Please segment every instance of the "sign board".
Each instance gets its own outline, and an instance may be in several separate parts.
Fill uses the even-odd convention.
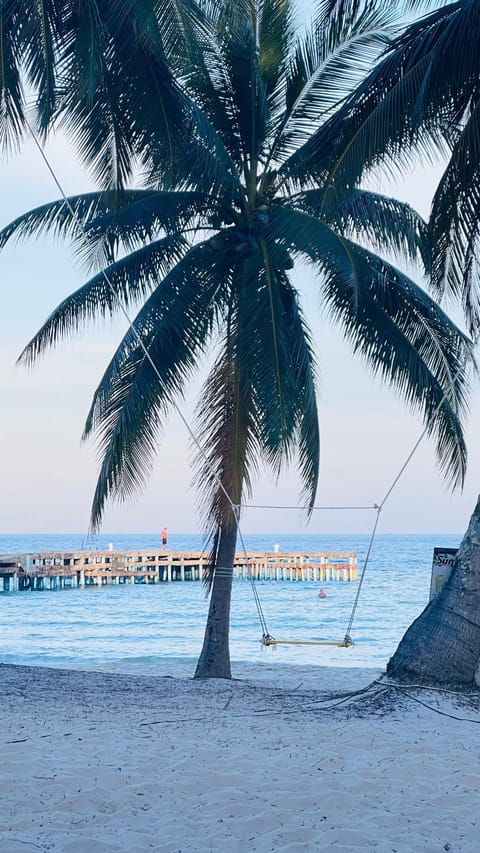
[[[458,549],[445,547],[436,547],[433,554],[432,569],[430,592],[430,600],[436,596],[442,587],[444,583],[448,580]]]

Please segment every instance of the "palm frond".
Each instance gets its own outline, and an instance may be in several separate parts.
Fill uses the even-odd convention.
[[[365,4],[365,0],[321,0],[318,4],[318,14],[320,21],[328,21],[332,15],[341,16],[356,16]]]
[[[224,27],[233,27],[236,34],[235,38],[224,38],[222,52],[231,88],[233,106],[241,142],[244,164],[257,161],[263,148],[268,117],[268,106],[265,82],[262,76],[258,51],[257,34],[258,25],[256,4],[246,4],[247,8],[244,15],[235,3],[231,2],[226,4]]]
[[[56,66],[61,37],[61,25],[63,14],[63,4],[58,0],[39,0],[35,3],[28,3],[28,12],[22,0],[17,6],[17,18],[19,25],[17,33],[18,41],[22,43],[23,49],[18,58],[19,66],[24,68],[28,84],[36,94],[36,104],[39,127],[43,136],[45,135],[55,114],[57,103],[57,81]]]
[[[157,448],[160,428],[172,403],[181,393],[192,373],[211,333],[222,303],[224,282],[228,274],[228,258],[212,251],[205,243],[193,249],[163,280],[145,303],[117,350],[96,391],[85,427],[84,438],[94,432],[98,434],[101,465],[92,507],[91,527],[98,529],[106,502],[111,496],[122,500],[142,486]]]
[[[312,510],[317,491],[320,465],[320,440],[315,378],[317,369],[312,340],[308,325],[299,305],[297,294],[285,272],[279,274],[279,281],[281,289],[281,298],[286,317],[286,324],[289,340],[287,345],[291,355],[292,372],[294,376],[293,395],[295,401],[297,429],[296,441],[299,457],[298,461],[303,484],[304,498],[309,512]]]
[[[316,417],[316,409],[314,385],[314,360],[308,341],[308,335],[287,278],[276,262],[276,253],[281,261],[282,254],[271,245],[267,251],[266,242],[263,246],[263,269],[260,276],[264,286],[257,288],[255,314],[264,318],[261,330],[253,328],[251,296],[245,306],[244,334],[249,347],[255,347],[253,366],[254,385],[256,394],[260,440],[264,457],[276,476],[280,475],[282,465],[292,460],[295,446],[298,442],[298,431],[301,424],[311,426],[312,404]],[[304,484],[309,501],[313,501],[317,483],[316,478],[309,479],[307,475]],[[312,453],[318,464],[318,445],[313,441],[311,447]],[[304,475],[310,473],[316,468],[314,463],[307,472],[308,466],[303,470]]]
[[[431,250],[427,224],[423,219],[410,205],[380,194],[361,189],[349,191],[339,202],[335,193],[327,194],[322,190],[308,190],[291,197],[289,204],[312,215],[333,226],[339,233],[359,238],[377,249],[396,253],[400,256],[407,257],[416,262],[421,261],[426,272],[430,272],[431,262]]]
[[[195,445],[194,481],[200,485],[199,504],[207,528],[212,534],[220,525],[228,526],[234,521],[230,500],[237,505],[241,504],[244,493],[250,494],[252,478],[257,470],[260,452],[257,432],[256,409],[252,395],[252,388],[243,364],[236,351],[236,331],[230,315],[225,336],[217,359],[202,389],[196,411],[197,430],[196,435],[201,451]]]
[[[288,160],[284,167],[285,173],[301,182],[327,178],[341,192],[343,187],[356,186],[364,172],[382,161],[397,169],[411,161],[413,146],[427,158],[434,156],[436,151],[445,152],[458,133],[458,128],[478,79],[480,67],[476,36],[480,22],[480,9],[477,3],[465,0],[439,9],[412,24],[393,43],[383,59],[357,88],[353,94],[328,122],[314,134],[308,142]],[[451,50],[451,44],[463,45],[461,50]]]
[[[284,82],[295,34],[294,19],[291,0],[264,0],[261,9],[261,17],[259,27],[259,55],[261,72],[266,88],[267,98],[270,104],[270,111],[275,107],[277,90]]]
[[[176,62],[188,67],[195,63],[198,54],[211,35],[212,29],[213,8],[209,9],[207,4],[193,0],[159,0],[154,7],[158,29],[161,34],[163,47],[167,56]],[[146,5],[147,11],[151,15],[151,4],[147,0]],[[133,8],[137,5],[137,0],[131,0]]]
[[[332,112],[352,91],[356,83],[360,82],[388,42],[389,36],[393,34],[394,10],[374,3],[361,4],[359,9],[348,14],[341,8],[326,14],[322,9],[314,26],[298,42],[290,67],[286,83],[286,102],[282,121],[273,144],[274,159],[283,159],[292,155],[310,138],[319,124],[325,123]]]
[[[265,241],[259,253],[243,266],[236,280],[238,307],[238,348],[242,363],[249,365],[249,380],[252,385],[255,403],[258,441],[264,459],[278,478],[283,464],[293,458],[294,448],[300,444],[302,457],[301,467],[305,490],[309,501],[313,500],[317,481],[313,473],[318,462],[318,429],[315,393],[315,360],[313,356],[307,328],[283,267],[285,260],[285,250]]]
[[[433,248],[432,284],[438,294],[452,296],[462,304],[469,332],[477,338],[480,332],[480,297],[478,267],[478,251],[480,232],[480,102],[476,99],[459,140],[454,147],[452,155],[434,196],[430,220],[430,236]]]
[[[113,263],[60,303],[26,347],[18,360],[30,366],[45,350],[56,345],[59,341],[77,333],[84,324],[98,317],[112,316],[121,309],[136,305],[154,289],[163,276],[167,274],[172,264],[177,264],[186,251],[186,245],[182,234],[175,234],[154,242]]]
[[[188,230],[211,229],[211,219],[216,214],[217,221],[219,216],[219,207],[217,199],[204,193],[192,191],[130,190],[117,194],[113,205],[106,204],[96,210],[96,214],[89,218],[84,226],[78,246],[78,254],[93,259],[95,263],[110,263],[120,251],[129,252],[135,251],[140,247],[157,239],[162,233],[177,234],[181,232],[186,237]]]
[[[20,240],[50,232],[56,237],[74,237],[78,229],[78,221],[85,223],[100,210],[105,208],[105,198],[102,193],[93,192],[69,197],[69,205],[62,199],[39,206],[18,217],[0,231],[0,248],[3,248],[10,240]],[[69,209],[70,205],[74,213]]]
[[[107,192],[93,192],[58,200],[36,208],[19,217],[0,231],[0,249],[13,239],[20,240],[50,232],[56,237],[72,238],[77,254],[91,267],[113,263],[120,248],[129,253],[159,238],[163,232],[177,234],[191,222],[195,222],[196,227],[208,228],[211,215],[219,210],[215,199],[202,193],[187,191],[165,191],[150,189],[136,189]]]
[[[173,138],[182,120],[182,100],[165,59],[160,39],[156,43],[155,53],[150,48],[150,41],[145,42],[137,34],[136,27],[131,32],[132,20],[126,21],[124,15],[118,16],[118,6],[100,8],[93,2],[82,9],[83,25],[80,31],[77,17],[72,16],[72,30],[78,36],[71,39],[69,50],[62,59],[66,71],[60,118],[62,125],[73,140],[83,160],[90,166],[97,181],[105,188],[124,186],[131,176],[134,168],[136,155],[140,156],[146,129],[152,130],[153,122],[162,130],[163,149],[169,168],[173,168],[176,155]],[[148,116],[144,98],[149,96],[159,106]]]
[[[293,457],[294,448],[298,446],[300,467],[307,505],[313,505],[317,484],[319,460],[319,441],[315,386],[315,361],[309,334],[294,291],[281,266],[286,253],[271,246],[271,253],[264,247],[237,263],[233,273],[231,296],[227,299],[226,330],[221,351],[202,392],[197,412],[198,435],[203,451],[196,454],[195,480],[202,484],[201,506],[211,532],[230,518],[231,508],[227,495],[238,504],[242,501],[242,489],[248,490],[262,458],[278,476],[283,464]],[[264,318],[259,326],[258,317]]]
[[[404,0],[405,5],[407,9],[418,10],[423,13],[426,10],[430,10],[433,5],[436,8],[449,5],[453,5],[452,0]]]
[[[205,16],[209,23],[208,31],[199,35],[197,48],[188,50],[188,56],[179,57],[180,66],[185,87],[195,104],[200,108],[194,120],[202,139],[209,140],[207,147],[211,150],[219,146],[220,139],[235,167],[234,171],[242,165],[243,155],[232,87],[224,61],[222,40],[223,20],[225,9],[224,4],[208,4],[213,6]],[[206,118],[210,124],[204,126]],[[214,133],[219,136],[215,142]]]
[[[20,52],[18,44],[18,18],[15,0],[8,0],[0,5],[0,147],[4,153],[16,147],[24,129],[25,110],[24,95],[20,75]]]
[[[466,450],[461,424],[465,412],[468,381],[468,369],[473,363],[472,344],[423,290],[410,279],[385,261],[338,234],[311,216],[295,211],[279,209],[271,217],[272,237],[282,242],[286,249],[301,253],[322,269],[321,290],[333,320],[340,325],[345,336],[352,342],[354,351],[365,359],[374,373],[393,386],[411,408],[421,412],[429,433],[436,435],[439,463],[447,479],[456,487],[463,483],[466,466]]]

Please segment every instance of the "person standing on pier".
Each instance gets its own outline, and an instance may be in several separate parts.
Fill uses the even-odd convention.
[[[163,550],[165,550],[167,546],[168,536],[168,531],[167,527],[164,527],[161,532],[162,546]]]

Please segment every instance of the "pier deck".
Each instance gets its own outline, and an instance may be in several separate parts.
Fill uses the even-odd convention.
[[[47,552],[26,554],[0,555],[0,577],[4,592],[82,587],[91,585],[102,586],[109,584],[141,583],[150,584],[178,581],[202,581],[208,561],[208,554],[201,552],[181,552],[142,550],[123,552],[111,550]],[[246,579],[286,581],[336,581],[349,582],[357,580],[357,555],[351,552],[314,552],[305,553],[249,552],[246,560],[244,554],[236,554],[233,572],[234,580]]]

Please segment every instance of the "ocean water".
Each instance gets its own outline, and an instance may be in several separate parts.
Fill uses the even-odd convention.
[[[59,667],[104,668],[152,673],[182,664],[192,671],[201,648],[208,605],[202,583],[176,582],[152,586],[136,585],[96,587],[57,591],[28,591],[0,594],[0,662]],[[351,633],[355,646],[349,649],[315,646],[282,646],[266,649],[259,644],[262,632],[250,581],[234,581],[231,624],[231,661],[277,664],[303,664],[384,668],[409,624],[428,602],[433,548],[437,546],[458,547],[460,535],[422,535],[377,535],[373,547]],[[279,639],[341,641],[345,635],[358,583],[324,582],[327,599],[318,599],[319,582],[256,582],[269,633]],[[99,547],[107,549],[110,543],[118,550],[158,548],[158,536],[107,534],[85,543],[80,535],[55,535],[0,535],[0,554]],[[277,543],[282,551],[356,551],[360,575],[369,541],[369,535],[246,535],[247,550],[272,550]],[[199,535],[170,535],[169,548],[178,551],[202,548]]]

